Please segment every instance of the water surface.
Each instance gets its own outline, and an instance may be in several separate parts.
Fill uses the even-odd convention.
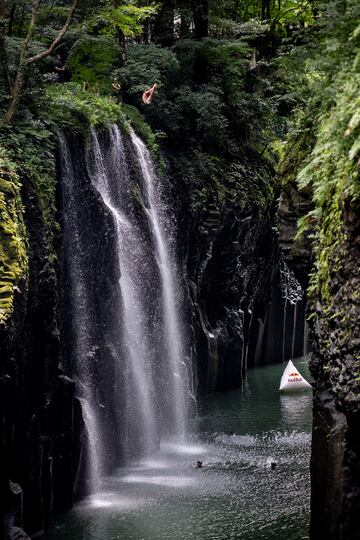
[[[210,396],[200,401],[198,418],[193,424],[193,433],[186,442],[171,440],[162,443],[160,452],[119,471],[113,476],[104,480],[101,490],[78,505],[74,510],[59,518],[47,536],[47,540],[106,540],[110,539],[139,540],[181,539],[212,540],[238,539],[249,540],[300,540],[308,538],[309,504],[309,471],[311,416],[311,392],[293,395],[279,395],[278,387],[283,365],[275,365],[250,371],[242,389]],[[297,368],[306,376],[307,372],[305,363],[296,361]],[[204,469],[192,468],[197,459],[203,461]],[[271,460],[277,463],[275,470],[270,469]]]

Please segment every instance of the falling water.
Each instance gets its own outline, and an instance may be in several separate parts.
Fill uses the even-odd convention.
[[[301,286],[291,269],[287,265],[284,260],[282,260],[280,269],[281,283],[282,296],[284,300],[283,332],[282,339],[282,359],[285,363],[286,349],[286,335],[287,309],[289,303],[293,308],[294,317],[293,321],[291,345],[291,357],[294,358],[297,317],[297,304],[303,299],[303,291]]]
[[[88,453],[89,469],[90,473],[89,478],[89,491],[92,492],[96,491],[100,485],[102,472],[101,468],[101,464],[99,460],[102,455],[101,441],[99,440],[100,436],[100,432],[96,416],[87,399],[83,398],[79,398],[82,411],[88,443]]]
[[[294,311],[293,323],[292,340],[292,358],[294,358],[295,344],[296,331],[297,323],[297,303],[295,303],[293,307]]]
[[[161,286],[164,326],[165,351],[170,365],[169,381],[169,390],[173,396],[170,404],[172,412],[175,434],[182,434],[185,430],[185,420],[186,402],[185,389],[188,385],[186,366],[184,359],[183,340],[179,310],[179,292],[177,282],[177,271],[174,257],[171,251],[171,243],[169,237],[169,224],[166,219],[166,209],[161,198],[161,194],[150,153],[138,136],[132,130],[131,137],[136,152],[143,178],[147,201],[149,221],[154,241],[157,260],[161,278]]]
[[[126,364],[129,376],[126,387],[127,402],[130,413],[127,418],[127,441],[130,437],[129,430],[138,435],[137,442],[141,441],[142,451],[146,453],[153,449],[157,442],[156,415],[156,404],[152,396],[153,385],[151,367],[152,356],[151,339],[146,322],[146,283],[144,283],[144,273],[145,255],[142,249],[143,237],[136,222],[129,199],[129,173],[121,133],[117,127],[113,126],[110,131],[110,144],[107,151],[101,147],[96,133],[93,129],[87,155],[87,166],[92,183],[99,193],[104,203],[111,213],[116,231],[117,257],[120,272],[119,291],[122,301],[122,313],[117,313],[119,328],[122,332],[126,351]]]
[[[302,288],[300,284],[296,278],[293,271],[288,267],[284,260],[282,260],[280,269],[281,279],[281,289],[283,298],[287,299],[291,304],[295,304],[301,300],[303,296],[303,292]]]
[[[132,132],[130,137],[123,136],[117,126],[103,133],[91,132],[85,152],[72,155],[71,145],[60,135],[60,159],[63,199],[63,234],[65,298],[69,300],[67,320],[71,321],[69,345],[70,362],[77,385],[77,395],[81,406],[86,444],[87,481],[93,492],[98,487],[101,478],[123,462],[148,454],[158,448],[161,437],[169,434],[182,435],[186,426],[187,396],[191,394],[181,320],[182,298],[173,249],[171,224],[149,152],[139,138]]]
[[[101,433],[95,411],[96,396],[93,378],[92,362],[94,357],[92,340],[93,334],[93,320],[91,314],[91,304],[89,286],[86,274],[84,270],[83,251],[78,216],[78,202],[76,184],[76,177],[72,161],[70,148],[64,136],[59,134],[60,146],[60,165],[62,176],[62,183],[64,204],[63,229],[64,246],[68,267],[68,275],[70,290],[70,295],[74,342],[72,355],[74,359],[74,377],[77,381],[77,393],[81,405],[88,444],[88,488],[93,491],[99,484],[101,476],[103,455],[100,443]]]
[[[287,305],[288,301],[287,298],[285,298],[284,303],[283,322],[283,326],[282,345],[282,359],[283,363],[284,363],[286,359],[285,357],[286,337],[286,330],[287,310]]]

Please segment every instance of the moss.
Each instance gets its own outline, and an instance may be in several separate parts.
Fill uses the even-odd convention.
[[[111,93],[111,73],[117,60],[120,56],[120,48],[113,39],[104,37],[93,37],[87,36],[78,40],[71,49],[67,63],[67,67],[70,73],[73,82],[81,83],[85,83],[91,88],[107,93]]]
[[[52,247],[54,236],[58,230],[58,225],[55,218],[56,212],[56,171],[55,152],[57,141],[57,135],[48,129],[48,126],[40,121],[34,121],[32,122],[20,122],[13,127],[4,129],[1,134],[0,143],[7,149],[7,154],[16,164],[17,172],[20,178],[28,178],[33,185],[35,186],[43,217],[46,238],[50,251],[54,251]]]
[[[4,149],[0,146],[0,324],[4,324],[13,311],[14,291],[20,279],[26,276],[27,272],[26,237],[26,231],[23,221],[19,179],[13,164],[9,159]]]

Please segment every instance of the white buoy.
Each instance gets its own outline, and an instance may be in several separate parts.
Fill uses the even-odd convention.
[[[281,391],[288,392],[297,391],[305,389],[312,388],[310,384],[305,380],[294,365],[290,359],[284,371],[280,382],[280,386],[279,390]]]

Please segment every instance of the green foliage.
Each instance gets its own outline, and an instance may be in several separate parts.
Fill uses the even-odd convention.
[[[166,86],[170,85],[179,72],[179,63],[175,54],[171,50],[151,44],[147,46],[141,45],[134,45],[127,48],[126,53],[126,60],[123,67],[114,71],[113,76],[122,82],[127,93],[132,96],[141,95],[145,88],[156,82]]]
[[[116,7],[106,7],[96,11],[96,13],[87,19],[85,23],[88,30],[92,33],[115,37],[119,36],[119,34],[128,38],[133,38],[142,34],[143,28],[143,23],[152,15],[156,13],[156,6],[151,6],[139,7],[132,5],[123,5]]]
[[[86,36],[75,42],[71,49],[68,57],[67,66],[73,82],[86,83],[91,87],[95,88],[99,91],[106,92],[111,92],[111,79],[110,74],[114,67],[120,54],[120,49],[113,39],[104,37],[92,37]]]
[[[289,25],[297,25],[301,23],[312,24],[314,21],[314,2],[310,0],[281,0],[283,1],[271,3],[270,14],[270,22],[271,26],[285,32]]]
[[[359,168],[360,142],[360,75],[358,59],[360,58],[360,37],[358,33],[360,14],[360,5],[353,0],[344,5],[335,1],[329,5],[324,20],[320,22],[323,27],[320,37],[326,37],[311,52],[303,70],[306,87],[307,103],[298,115],[298,124],[288,143],[288,149],[282,165],[288,177],[292,174],[297,180],[299,189],[310,192],[315,209],[302,219],[300,225],[300,232],[315,224],[314,245],[315,266],[311,276],[309,294],[320,297],[325,305],[329,302],[331,276],[338,270],[341,263],[339,255],[345,242],[343,222],[346,205],[358,205],[360,198],[360,173]],[[299,146],[299,133],[308,131],[309,120],[311,120],[311,137]],[[298,151],[294,157],[294,150],[297,144]]]
[[[27,109],[31,109],[36,106],[43,92],[43,87],[45,82],[44,75],[51,67],[55,58],[49,57],[39,64],[35,64],[25,70],[25,79],[27,83],[24,88],[22,96]],[[6,51],[8,72],[11,78],[15,78],[22,40],[16,37],[6,38]],[[0,111],[5,109],[7,103],[10,96],[10,91],[7,79],[5,78],[3,70],[0,69]],[[33,55],[38,53],[43,50],[43,44],[36,41],[32,41],[29,47],[29,54]],[[24,112],[21,110],[20,115]]]
[[[294,26],[305,23],[309,25],[314,22],[314,9],[319,2],[312,0],[279,0],[266,2],[257,0],[226,0],[220,1],[210,0],[210,17],[211,29],[217,36],[221,30],[227,35],[239,36],[244,34],[244,29],[240,27],[245,23],[250,23],[249,33],[253,34],[252,26],[256,29],[257,24],[260,28],[260,20],[264,15],[272,32],[275,31],[286,35],[290,25]],[[263,14],[262,5],[268,3],[269,8]]]
[[[270,25],[266,22],[262,21],[257,18],[251,19],[245,19],[246,22],[237,22],[231,19],[228,19],[213,15],[211,15],[210,20],[209,32],[211,36],[221,39],[228,38],[226,39],[252,38],[265,37],[270,29]]]
[[[145,119],[156,133],[163,134],[159,142],[170,164],[172,173],[176,181],[187,184],[190,188],[193,211],[201,208],[210,197],[219,204],[225,204],[227,200],[235,200],[242,205],[247,201],[263,207],[271,200],[273,187],[270,177],[271,173],[267,163],[257,152],[263,147],[262,130],[263,117],[269,112],[264,108],[264,102],[247,89],[246,75],[250,57],[250,49],[245,42],[207,39],[200,41],[181,40],[171,50],[153,46],[138,45],[128,46],[124,66],[113,74],[120,81],[127,101],[143,111]],[[141,102],[141,93],[155,80],[160,85],[150,106],[144,106]]]
[[[120,104],[116,103],[111,96],[102,96],[83,89],[80,84],[72,83],[67,83],[60,85],[48,85],[46,93],[49,103],[48,117],[51,121],[54,130],[60,127],[74,132],[87,133],[90,127],[101,127],[116,123],[124,126],[126,121],[124,113]]]
[[[116,76],[122,83],[125,91],[132,104],[140,106],[141,92],[151,83],[156,81],[161,85],[154,99],[155,107],[144,108],[147,118],[156,130],[163,131],[173,140],[183,145],[195,140],[209,143],[220,140],[227,135],[231,122],[241,122],[250,112],[245,106],[245,67],[248,61],[249,53],[247,46],[241,42],[230,43],[206,40],[202,42],[182,42],[172,51],[153,46],[136,45],[128,48],[124,67],[116,71]]]
[[[19,178],[16,172],[16,168],[4,148],[0,146],[0,325],[4,323],[11,314],[13,310],[14,290],[17,286],[20,279],[26,277],[27,269],[26,240],[26,233],[23,221]]]
[[[20,122],[13,128],[7,127],[1,132],[0,142],[6,149],[11,158],[17,164],[17,172],[20,178],[26,178],[30,179],[36,187],[44,220],[46,234],[49,246],[52,245],[54,235],[58,230],[57,223],[54,218],[56,211],[56,174],[55,151],[57,138],[55,134],[49,130],[49,124],[39,120],[32,119]]]
[[[261,3],[257,0],[237,0],[233,1],[225,0],[217,1],[219,0],[210,0],[210,13],[211,17],[231,20],[235,22],[246,21],[257,18],[260,18],[261,14]]]

